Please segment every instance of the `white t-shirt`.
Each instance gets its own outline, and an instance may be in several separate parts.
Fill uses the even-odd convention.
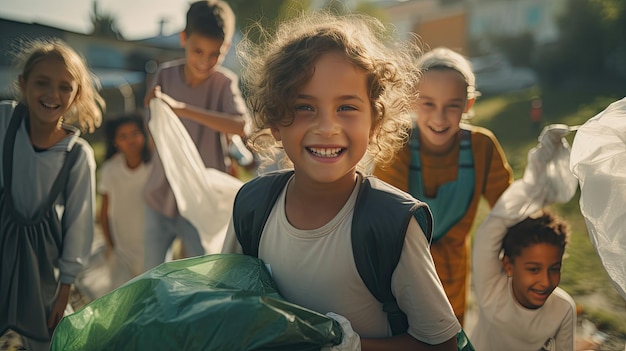
[[[145,202],[142,195],[143,189],[147,179],[152,170],[152,164],[141,163],[137,168],[131,169],[127,166],[124,156],[119,153],[103,163],[101,167],[98,188],[98,192],[108,196],[109,212],[109,226],[114,244],[115,259],[119,261],[116,266],[121,269],[125,268],[130,271],[132,277],[143,273],[144,244],[144,215]]]
[[[362,337],[371,338],[392,336],[382,306],[368,290],[359,275],[354,261],[351,240],[351,223],[359,186],[356,186],[351,196],[337,215],[322,227],[312,230],[300,230],[290,224],[285,215],[285,187],[273,208],[264,228],[259,247],[259,256],[269,267],[281,295],[288,301],[321,313],[334,312],[347,318],[356,332]],[[399,263],[392,277],[392,291],[398,302],[400,309],[407,314],[409,325],[408,333],[419,340],[431,344],[439,344],[455,336],[461,328],[448,301],[436,272],[425,236],[416,221],[412,219],[409,225]],[[223,252],[242,252],[231,223],[227,233]]]
[[[536,351],[540,350],[561,351],[573,351],[576,322],[576,310],[574,301],[565,291],[557,287],[540,309],[528,309],[519,304],[513,294],[510,280],[504,271],[499,256],[502,241],[509,226],[516,223],[491,215],[486,218],[477,231],[473,246],[472,258],[473,262],[472,281],[479,309],[479,315],[475,326],[469,337],[476,350],[487,351]]]

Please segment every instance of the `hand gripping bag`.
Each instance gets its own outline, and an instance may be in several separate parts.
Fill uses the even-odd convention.
[[[215,254],[168,262],[160,265],[104,296],[93,301],[77,312],[62,319],[53,336],[51,351],[142,350],[210,350],[214,351],[261,350],[319,350],[322,346],[341,343],[342,331],[340,324],[331,318],[287,302],[278,294],[277,289],[263,262],[255,257],[233,254]]]
[[[220,253],[226,232],[232,213],[232,208],[235,196],[242,184],[240,180],[216,169],[205,167],[197,148],[181,121],[166,103],[160,99],[151,99],[150,106],[151,118],[149,122],[149,128],[164,168],[167,179],[175,196],[180,214],[192,223],[198,231],[206,254]]]
[[[622,297],[626,300],[626,98],[611,103],[606,109],[590,119],[579,128],[573,142],[570,163],[570,169],[578,179],[581,188],[580,209],[585,219],[590,239],[598,254],[613,284]]]

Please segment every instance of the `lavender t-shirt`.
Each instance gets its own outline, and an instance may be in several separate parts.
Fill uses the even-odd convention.
[[[238,85],[238,78],[233,72],[222,66],[216,66],[213,73],[203,82],[199,85],[192,87],[185,82],[184,71],[185,59],[163,63],[156,75],[156,79],[153,85],[160,85],[162,91],[176,100],[184,102],[190,105],[224,113],[242,115],[246,114],[246,107]],[[206,167],[214,168],[226,172],[225,153],[225,137],[217,131],[185,118],[180,118],[197,147]],[[147,181],[144,193],[147,206],[168,217],[174,217],[179,214],[177,208],[175,198],[166,177],[161,161],[156,151],[153,162],[154,168]]]

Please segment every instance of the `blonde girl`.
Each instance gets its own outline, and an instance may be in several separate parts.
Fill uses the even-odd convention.
[[[84,265],[91,247],[94,225],[95,191],[95,164],[92,147],[79,135],[81,131],[93,131],[100,124],[104,102],[95,89],[93,80],[82,57],[60,39],[28,41],[17,57],[20,72],[17,82],[19,101],[0,101],[0,152],[2,156],[0,210],[0,255],[2,262],[0,269],[0,335],[11,329],[20,334],[27,350],[47,350],[52,333],[62,317],[67,305],[71,286]]]

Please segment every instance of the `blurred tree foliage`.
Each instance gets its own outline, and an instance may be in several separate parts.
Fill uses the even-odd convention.
[[[108,13],[104,13],[98,10],[97,1],[93,1],[92,14],[90,15],[93,26],[92,35],[106,37],[114,38],[120,40],[124,39],[122,34],[117,27],[116,19],[112,14]]]
[[[565,12],[559,19],[560,38],[555,45],[539,48],[536,56],[535,67],[548,83],[562,82],[572,75],[584,76],[592,78],[602,76],[621,76],[621,79],[626,79],[626,68],[624,64],[626,60],[626,0],[569,0]]]

